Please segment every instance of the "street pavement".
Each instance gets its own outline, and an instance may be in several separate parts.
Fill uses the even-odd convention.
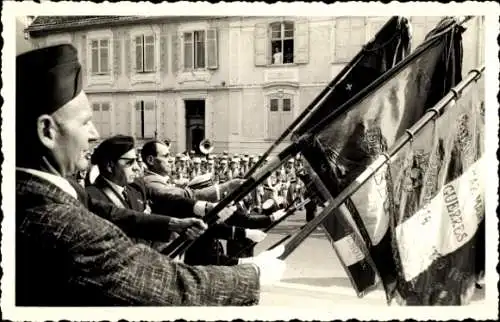
[[[358,298],[328,239],[321,228],[317,228],[286,260],[287,266],[284,277],[281,282],[271,286],[264,286],[261,293],[260,306],[286,306],[331,309],[340,305],[358,305],[370,307],[387,307],[384,291],[381,287],[369,293],[362,298]],[[255,254],[260,253],[288,234],[295,231],[306,223],[305,212],[299,212],[287,219],[269,232],[265,240],[258,244],[255,249]],[[484,298],[484,291],[478,291],[473,300],[475,302]]]

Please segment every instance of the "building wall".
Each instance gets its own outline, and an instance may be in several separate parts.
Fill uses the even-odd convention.
[[[91,102],[110,102],[109,125],[104,132],[136,135],[135,124],[135,101],[141,99],[154,101],[156,106],[154,125],[158,139],[171,138],[174,150],[180,152],[185,149],[186,127],[184,99],[205,99],[205,136],[213,140],[216,153],[227,149],[232,153],[261,153],[277,139],[270,134],[282,132],[270,120],[270,98],[291,98],[291,116],[286,121],[291,122],[308,106],[324,87],[377,31],[386,21],[387,17],[232,17],[222,19],[209,19],[175,22],[167,20],[137,25],[84,30],[65,33],[59,33],[35,39],[36,46],[71,42],[78,48],[84,71],[84,86]],[[217,30],[217,63],[214,68],[190,71],[183,68],[183,32],[210,29]],[[294,24],[294,44],[296,50],[293,64],[271,65],[271,44],[269,33],[269,23],[291,20]],[[469,25],[464,37],[464,72],[477,66],[484,54],[483,31],[481,21],[476,19]],[[139,74],[134,71],[135,36],[140,34],[155,35],[155,73]],[[109,75],[91,76],[91,40],[104,37],[109,37],[109,59],[111,70]],[[416,47],[436,24],[441,17],[411,17],[413,33],[412,48]],[[286,122],[280,122],[282,129],[287,126]]]

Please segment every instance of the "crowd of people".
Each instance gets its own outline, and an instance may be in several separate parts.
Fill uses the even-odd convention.
[[[257,158],[249,156],[209,155],[204,159],[193,155],[171,155],[168,143],[159,141],[146,142],[139,150],[133,137],[118,135],[105,139],[91,150],[91,142],[100,138],[92,120],[92,109],[82,85],[82,69],[76,48],[71,45],[57,45],[30,51],[16,57],[16,198],[15,297],[17,306],[105,306],[132,305],[173,306],[254,305],[259,302],[260,286],[281,280],[285,270],[285,262],[279,258],[285,248],[279,247],[254,255],[252,246],[266,237],[265,228],[283,219],[286,213],[282,206],[301,189],[295,177],[302,160],[292,160],[241,203],[231,204],[217,212],[216,221],[208,226],[204,219],[224,196],[238,188],[242,184],[245,171]],[[191,247],[175,256],[170,248],[173,242],[182,238],[192,241]],[[226,250],[221,246],[220,239],[227,240]],[[267,197],[273,205],[266,207]]]

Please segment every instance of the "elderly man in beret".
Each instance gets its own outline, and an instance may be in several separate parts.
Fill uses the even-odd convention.
[[[83,306],[152,305],[157,306],[180,305],[250,305],[258,303],[260,285],[280,279],[284,271],[285,263],[272,256],[262,257],[252,263],[227,267],[197,267],[174,262],[148,246],[133,242],[124,232],[112,223],[90,212],[78,199],[75,190],[64,177],[75,172],[77,163],[89,145],[89,139],[99,136],[92,122],[92,111],[87,97],[82,88],[82,68],[78,60],[76,49],[70,45],[59,45],[27,52],[16,58],[16,169],[16,306]]]

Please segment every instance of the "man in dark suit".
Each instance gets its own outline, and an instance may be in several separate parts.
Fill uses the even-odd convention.
[[[213,180],[207,185],[198,189],[192,189],[189,187],[180,188],[175,186],[171,177],[172,167],[168,160],[169,154],[169,147],[160,141],[153,140],[145,143],[141,150],[141,156],[147,168],[144,173],[144,181],[147,187],[154,190],[163,190],[168,189],[173,194],[183,196],[191,199],[202,200],[213,202],[218,202],[222,197],[235,189],[243,183],[243,180],[239,179],[230,180],[222,184],[214,183]]]
[[[16,62],[16,126],[18,130],[16,134],[16,258],[15,293],[17,306],[47,306],[188,305],[252,305],[258,302],[260,285],[279,280],[284,272],[284,263],[273,256],[262,257],[249,264],[237,265],[233,267],[195,267],[173,262],[149,247],[133,242],[125,233],[112,223],[90,212],[78,199],[76,191],[65,178],[76,170],[76,165],[83,151],[88,149],[88,139],[99,136],[92,122],[92,111],[87,97],[82,88],[82,67],[78,61],[76,49],[70,45],[58,45],[29,52],[18,56]]]
[[[206,224],[201,220],[197,218],[185,218],[181,219],[164,215],[152,214],[147,214],[127,208],[117,207],[113,203],[97,199],[91,198],[88,193],[76,180],[74,175],[66,178],[75,189],[79,199],[87,209],[103,218],[112,222],[122,229],[128,236],[147,240],[158,241],[170,241],[171,232],[184,233],[190,239],[194,239],[200,236],[206,228]],[[84,154],[77,165],[77,169],[84,169],[88,168],[88,159]]]
[[[187,250],[185,259],[186,263],[205,265],[229,263],[234,264],[238,263],[237,255],[247,257],[253,256],[253,250],[249,246],[264,239],[267,235],[259,230],[269,226],[284,215],[284,212],[278,211],[269,216],[239,208],[224,222],[228,225],[217,225],[212,227]],[[169,150],[167,146],[160,141],[153,140],[145,143],[142,147],[141,154],[146,166],[144,181],[147,187],[158,192],[163,191],[194,200],[213,200],[214,195],[228,194],[238,187],[244,180],[234,179],[221,184],[212,185],[211,178],[207,176],[207,182],[197,182],[201,189],[191,189],[172,187],[167,177],[171,167],[168,162]],[[227,239],[227,256],[223,254],[221,245],[216,239]],[[244,247],[248,250],[244,253],[240,252]],[[208,204],[206,208],[211,209],[212,204]],[[245,228],[242,232],[240,227]]]

